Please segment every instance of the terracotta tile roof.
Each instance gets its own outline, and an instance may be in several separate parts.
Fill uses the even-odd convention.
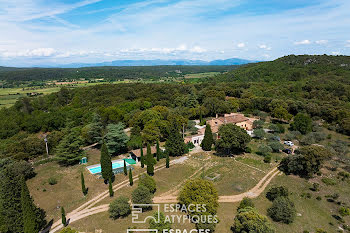
[[[220,117],[218,119],[226,124],[233,123],[233,124],[242,122],[250,120],[248,118],[242,115],[232,115],[234,116]]]
[[[132,152],[134,154],[138,157],[142,156],[141,155],[141,151],[140,149],[136,149],[129,152]],[[156,146],[151,146],[151,152],[152,154],[156,153],[157,149],[156,151]],[[145,146],[143,149],[143,154],[145,157],[147,153],[147,149]]]

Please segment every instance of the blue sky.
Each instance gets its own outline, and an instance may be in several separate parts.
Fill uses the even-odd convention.
[[[257,60],[270,60],[289,54],[313,54],[350,55],[350,0],[344,0],[227,0],[149,0],[145,1],[127,0],[0,0],[0,65],[22,66],[76,63],[89,63],[127,59],[193,59],[210,60],[236,57]]]

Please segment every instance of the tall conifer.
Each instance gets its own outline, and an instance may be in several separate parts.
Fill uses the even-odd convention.
[[[159,141],[157,139],[156,146],[156,155],[157,161],[159,161],[161,156],[161,153],[159,145]]]
[[[141,167],[144,168],[144,162],[145,164],[143,153],[143,146],[141,143],[140,152],[140,157],[141,163]]]
[[[155,162],[153,156],[151,152],[151,149],[150,144],[147,144],[147,151],[146,160],[147,170],[147,174],[152,176],[153,174],[154,176],[154,164]]]
[[[62,223],[65,227],[67,223],[66,219],[66,215],[65,212],[64,207],[61,207],[61,213]]]
[[[208,123],[206,126],[204,138],[201,145],[202,149],[206,151],[210,151],[214,142],[213,136],[210,125]]]
[[[130,167],[129,170],[129,180],[130,186],[133,186],[133,180],[132,171]]]
[[[85,181],[83,172],[81,172],[81,181],[82,191],[85,197],[86,193],[87,195],[87,190],[85,186]]]
[[[101,171],[103,179],[106,181],[113,178],[113,174],[112,166],[111,157],[109,153],[106,145],[104,141],[101,148],[101,156],[100,161],[101,167]]]
[[[124,159],[124,173],[125,177],[127,174],[127,170],[126,161]]]
[[[35,233],[40,231],[39,227],[36,220],[36,208],[31,197],[27,186],[24,177],[22,177],[21,180],[22,185],[21,190],[21,202],[23,221],[23,227],[24,233]]]
[[[114,195],[114,193],[112,185],[112,180],[110,177],[109,182],[109,191],[110,197],[113,197]]]
[[[167,153],[166,158],[166,168],[169,168],[170,166],[169,167],[170,163],[169,155]]]

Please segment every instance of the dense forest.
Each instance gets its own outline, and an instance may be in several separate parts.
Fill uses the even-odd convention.
[[[130,143],[131,148],[141,142],[163,140],[168,136],[170,122],[175,119],[180,124],[187,125],[189,119],[197,119],[235,111],[239,111],[260,116],[268,114],[275,118],[288,122],[299,113],[306,113],[315,120],[323,120],[323,125],[328,128],[350,136],[350,58],[342,56],[287,56],[274,61],[247,65],[196,84],[172,84],[158,83],[146,84],[140,83],[118,84],[108,84],[72,89],[62,88],[59,92],[44,96],[32,98],[22,98],[12,107],[0,110],[0,156],[29,160],[46,152],[39,134],[49,132],[49,139],[50,151],[56,147],[65,135],[70,134],[77,136],[81,146],[91,143],[86,133],[92,124],[102,124],[102,129],[108,125],[121,123],[126,127],[133,127],[132,137],[136,140]],[[149,71],[157,73],[165,72],[165,67],[154,67],[154,71]],[[136,76],[139,68],[127,67]],[[90,72],[92,78],[95,72]],[[88,73],[89,69],[83,68]]]
[[[109,67],[95,67],[73,68],[22,68],[0,67],[0,79],[10,83],[24,81],[35,81],[58,80],[94,79],[98,79],[101,78],[109,80],[137,79],[142,78],[150,78],[173,77],[178,77],[186,74],[206,72],[226,72],[236,68],[238,66],[113,66]]]

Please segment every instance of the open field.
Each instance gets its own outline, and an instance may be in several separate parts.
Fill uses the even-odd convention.
[[[66,83],[62,83],[55,86],[51,86],[39,87],[40,86],[17,88],[0,88],[0,108],[5,107],[11,107],[19,98],[28,96],[27,95],[27,93],[31,93],[33,92],[37,93],[41,93],[44,95],[50,94],[56,92],[57,92],[63,87],[71,88],[84,87],[97,85],[101,84],[105,84],[107,82],[95,82],[91,83],[81,82],[70,82],[72,83],[64,82]],[[116,83],[121,83],[124,81],[116,81],[112,83],[118,84]],[[34,98],[36,97],[32,97],[30,98]]]
[[[204,152],[193,155],[182,164],[174,164],[168,169],[163,169],[155,173],[154,177],[157,184],[157,189],[156,196],[170,194],[177,195],[182,186],[189,177],[193,178],[203,176],[209,176],[213,172],[220,174],[220,179],[213,181],[220,195],[229,195],[238,194],[248,190],[258,183],[259,179],[265,175],[265,171],[271,170],[273,165],[264,164],[260,156],[250,154],[240,157],[236,160],[232,158],[221,158]],[[64,206],[68,213],[90,199],[107,190],[108,186],[87,171],[84,166],[78,165],[67,168],[62,168],[55,164],[49,163],[36,167],[37,176],[28,182],[32,194],[38,205],[46,210],[49,221],[53,218],[56,222],[60,216],[60,206]],[[114,232],[113,229],[123,229],[123,233],[128,227],[132,227],[131,216],[124,219],[113,220],[108,217],[108,212],[103,212],[78,220],[70,225],[81,231],[92,232],[99,228],[104,232]],[[136,180],[133,188],[128,185],[115,192],[115,196],[112,198],[107,197],[99,201],[96,206],[107,204],[120,195],[124,195],[130,197],[132,190],[136,187],[138,182]],[[90,189],[87,197],[82,196],[80,185],[80,172],[83,171],[85,176],[86,186]],[[99,159],[99,150],[92,150],[88,152],[89,160],[89,165],[96,163]],[[193,229],[193,224],[188,223],[183,225],[175,224],[172,226],[179,229]],[[118,174],[114,183],[115,185],[128,179],[122,174]],[[47,181],[47,177],[55,177],[59,182],[55,185],[49,185]],[[134,176],[146,170],[136,166],[133,172]],[[231,224],[231,222],[224,222],[225,216],[219,226],[225,226]],[[156,166],[160,166],[165,163],[163,158]],[[229,211],[220,207],[219,214],[223,211]],[[226,206],[226,203],[221,203],[222,206]],[[229,207],[233,204],[227,204]]]
[[[203,78],[212,77],[218,74],[220,74],[220,72],[208,72],[204,73],[200,73],[192,74],[188,74],[184,76],[185,79],[198,78]]]

